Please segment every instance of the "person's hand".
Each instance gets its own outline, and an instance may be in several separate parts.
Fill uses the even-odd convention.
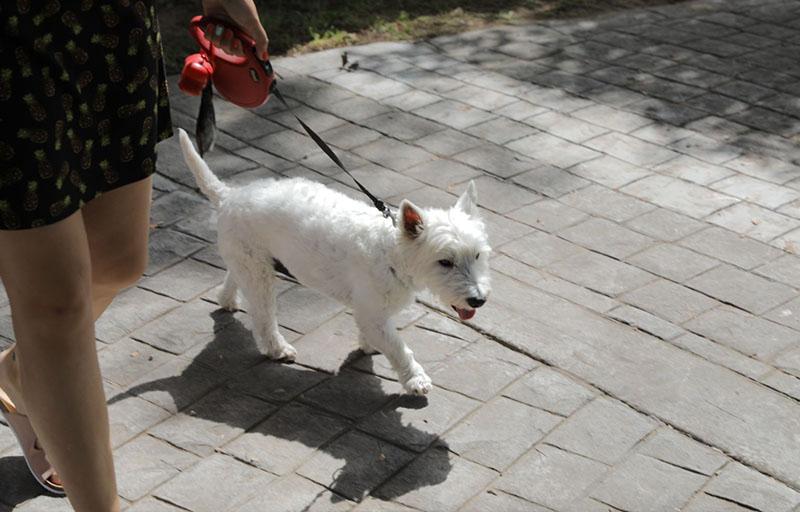
[[[268,53],[268,37],[261,23],[253,0],[203,0],[202,3],[204,15],[221,19],[236,26],[255,40],[257,54],[262,60],[266,60]],[[245,55],[239,39],[234,37],[231,30],[209,23],[205,30],[205,37],[216,46],[220,47],[227,53],[235,55]]]

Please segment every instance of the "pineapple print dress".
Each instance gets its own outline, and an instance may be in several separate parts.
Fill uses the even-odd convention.
[[[0,158],[0,230],[24,229],[51,224],[65,218],[102,193],[142,179],[153,173],[155,168],[155,144],[172,134],[154,0],[1,0],[0,5]]]

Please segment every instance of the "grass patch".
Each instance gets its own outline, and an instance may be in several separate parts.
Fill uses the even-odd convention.
[[[275,55],[295,54],[376,41],[397,41],[422,39],[503,24],[523,24],[539,19],[584,16],[610,10],[676,2],[680,0],[393,0],[351,0],[342,2],[321,0],[256,0],[265,27],[270,37],[271,52]],[[190,18],[200,12],[196,0],[159,0],[159,13],[168,71],[179,72],[184,56],[196,50],[186,28]]]

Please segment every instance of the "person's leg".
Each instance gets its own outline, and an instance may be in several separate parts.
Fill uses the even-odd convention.
[[[46,227],[17,231],[0,231],[0,270],[9,298],[15,335],[17,342],[15,353],[21,389],[3,388],[28,416],[50,461],[57,470],[73,506],[79,512],[107,512],[119,509],[110,442],[108,417],[95,346],[92,299],[92,277],[89,244],[81,212]]]
[[[98,318],[111,302],[118,292],[136,283],[146,269],[148,253],[148,241],[152,178],[147,178],[106,193],[86,204],[82,210],[83,219],[88,239],[92,273],[92,290],[94,318]]]
[[[92,311],[93,321],[101,315],[119,291],[135,283],[146,268],[152,179],[148,178],[106,193],[85,205],[81,213],[88,243],[91,269]],[[0,388],[9,394],[20,412],[24,413],[25,409],[14,346],[0,356]]]

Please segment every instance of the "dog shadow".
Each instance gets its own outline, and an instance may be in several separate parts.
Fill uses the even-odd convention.
[[[109,405],[133,396],[143,396],[153,392],[169,394],[180,411],[190,407],[192,416],[254,433],[300,443],[344,462],[331,476],[332,480],[320,483],[332,491],[330,501],[334,503],[347,499],[360,501],[371,493],[385,500],[390,500],[422,487],[436,485],[446,480],[451,468],[446,442],[437,435],[403,422],[403,409],[421,409],[428,405],[428,398],[385,392],[385,381],[372,374],[350,371],[333,374],[294,364],[285,364],[267,360],[258,350],[250,330],[228,312],[218,310],[212,313],[216,335],[179,375],[141,383],[112,398]],[[359,427],[362,421],[373,416],[379,416],[378,438],[382,433],[391,432],[391,438],[411,439],[416,451],[426,450],[425,456],[415,462],[415,471],[404,471],[401,478],[392,478],[414,459],[416,454],[410,450],[388,450],[392,453],[403,453],[402,462],[392,469],[381,482],[376,482],[370,465],[375,460],[366,460],[363,452],[336,441],[348,433],[365,434]],[[183,387],[199,380],[209,373],[209,362],[222,361],[243,365],[240,373],[197,401],[183,392]],[[343,394],[334,401],[363,412],[346,418],[336,414],[334,403],[326,404],[328,410],[315,406],[317,402],[296,398],[322,384]],[[268,421],[284,411],[284,418],[291,418],[295,411],[310,411],[313,417],[322,417],[346,425],[344,430],[320,446],[320,440],[326,437],[325,421],[307,421],[295,428],[287,428],[286,421]],[[252,411],[256,396],[277,406],[276,410],[254,421]],[[358,366],[363,369],[371,369],[371,357],[355,349],[342,362],[340,369],[350,368],[352,363],[364,357],[368,358]],[[254,454],[255,459],[269,459],[269,454]],[[377,444],[390,446],[394,444],[380,439]],[[357,387],[348,380],[357,374]],[[380,486],[391,479],[390,485]],[[299,358],[302,363],[302,347]]]

